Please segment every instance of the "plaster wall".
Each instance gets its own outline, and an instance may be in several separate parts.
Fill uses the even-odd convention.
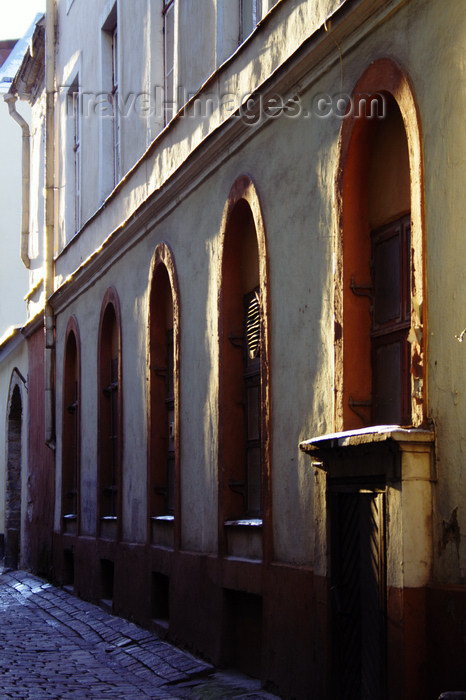
[[[0,339],[4,336],[10,327],[21,325],[26,321],[26,307],[24,299],[27,290],[28,274],[20,258],[21,206],[21,186],[22,132],[17,123],[10,117],[7,104],[2,100],[4,95],[0,94],[0,151],[2,155],[2,166],[0,170],[0,231],[2,270],[0,277]],[[28,119],[27,109],[23,110],[22,106],[17,109]]]
[[[45,301],[43,278],[45,236],[45,209],[44,205],[45,199],[44,182],[45,164],[45,91],[41,91],[31,107],[30,130],[30,170],[31,174],[30,187],[30,209],[29,252],[30,263],[29,272],[29,286],[27,294],[27,320],[33,319],[44,307]]]
[[[421,116],[424,140],[424,152],[427,302],[425,311],[426,325],[424,340],[427,347],[428,410],[437,432],[437,469],[438,481],[434,489],[434,580],[466,583],[466,552],[464,536],[466,529],[466,478],[463,467],[466,444],[466,347],[456,339],[465,327],[466,275],[463,262],[464,244],[461,232],[464,228],[465,218],[462,196],[466,150],[466,137],[463,117],[466,106],[465,90],[460,88],[465,82],[464,41],[466,34],[466,16],[453,1],[445,4],[427,3],[422,11],[414,4],[408,7],[407,21],[417,40],[406,45],[411,74]],[[435,33],[436,52],[422,52],[423,61],[416,60],[416,47],[421,55],[421,46],[430,46]]]
[[[301,0],[283,0],[273,7],[261,33],[256,32],[243,44],[234,61],[227,62],[220,73],[210,78],[201,99],[223,100],[225,95],[229,96],[226,109],[206,117],[193,114],[177,120],[158,139],[158,148],[151,158],[139,163],[130,177],[120,185],[118,196],[111,197],[99,215],[99,225],[95,218],[87,224],[85,235],[78,236],[65,253],[58,258],[56,270],[58,283],[77,268],[102,242],[148,195],[160,187],[205,137],[239,105],[241,100],[260,84],[294,51],[296,47],[316,30],[340,3],[328,0],[316,4]],[[83,92],[88,94],[85,112],[91,115],[82,121],[82,165],[83,179],[82,202],[83,222],[87,221],[101,205],[110,190],[103,189],[99,183],[99,168],[95,168],[95,159],[102,142],[102,119],[108,119],[109,110],[102,100],[101,54],[100,30],[114,3],[101,1],[90,4],[85,13],[76,12],[77,5],[73,4],[67,15],[63,1],[59,6],[59,40],[57,52],[57,84],[63,86],[69,84],[68,77],[80,51],[83,56],[81,81]],[[151,3],[150,12],[144,2],[129,6],[125,0],[118,0],[118,14],[124,31],[125,23],[129,30],[126,40],[123,34],[120,56],[122,79],[120,90],[125,100],[122,128],[122,175],[126,173],[142,155],[144,140],[147,134],[154,137],[160,124],[160,107],[153,99],[154,87],[163,84],[160,68],[162,51],[160,18]],[[215,17],[189,11],[189,5],[182,4],[180,30],[189,28],[189,37],[204,37],[207,18],[211,31],[210,41],[202,43],[202,59],[184,56],[184,46],[175,60],[175,67],[180,63],[180,87],[196,91],[213,71],[215,44]],[[63,176],[67,145],[63,138],[59,157],[61,189],[64,185]],[[128,99],[129,94],[147,93],[147,77],[150,72],[149,110],[145,101]],[[61,223],[58,244],[58,253],[70,238]],[[59,88],[61,99],[59,129],[64,133],[64,118],[63,89]],[[65,221],[66,215],[63,194],[60,198],[60,218]],[[140,64],[143,48],[151,45],[151,59],[145,56]],[[204,3],[212,11],[213,5]]]
[[[331,430],[332,406],[331,362],[332,298],[328,291],[332,276],[330,250],[331,207],[321,201],[322,172],[315,162],[313,146],[324,152],[336,147],[339,124],[335,122],[332,129],[320,130],[318,121],[290,120],[270,123],[247,147],[234,155],[217,176],[206,181],[136,246],[57,319],[57,379],[57,395],[61,395],[64,335],[70,313],[76,313],[85,344],[82,348],[83,378],[83,397],[95,394],[97,333],[100,304],[108,284],[114,284],[120,296],[122,317],[124,421],[124,537],[136,542],[144,534],[146,446],[146,341],[149,265],[155,245],[164,239],[173,250],[180,288],[181,308],[181,421],[182,543],[189,550],[216,551],[217,542],[217,468],[218,382],[217,296],[220,256],[219,239],[223,210],[231,186],[239,174],[246,171],[256,184],[262,205],[269,250],[272,306],[273,476],[276,557],[281,561],[311,562],[313,545],[310,537],[295,538],[296,531],[312,532],[312,469],[296,447],[302,438]],[[82,483],[84,502],[92,508],[95,501],[95,459],[97,439],[94,407],[82,415],[83,443]],[[322,222],[312,226],[309,202],[314,202]],[[307,182],[311,198],[295,196],[301,182]],[[282,163],[296,163],[285,182],[282,177]],[[327,203],[331,198],[332,177],[327,173]],[[292,204],[293,217],[279,203],[284,199]],[[313,386],[312,394],[302,390],[304,376],[306,386]],[[86,531],[92,532],[93,523],[82,523]],[[317,259],[320,271],[311,274]],[[303,142],[308,153],[302,158]],[[316,353],[315,338],[321,339]],[[267,146],[274,142],[273,154]],[[310,95],[303,105],[309,107]],[[289,297],[280,292],[287,288]]]
[[[298,453],[298,441],[332,430],[334,373],[333,360],[333,192],[341,122],[335,117],[320,119],[311,112],[316,93],[350,92],[364,69],[377,57],[393,56],[409,75],[419,110],[424,153],[426,294],[424,342],[429,364],[427,377],[428,415],[436,422],[438,482],[435,487],[434,568],[436,579],[462,582],[466,563],[464,544],[466,486],[462,466],[465,443],[465,347],[454,338],[466,326],[462,236],[464,221],[461,192],[466,144],[462,122],[464,111],[464,64],[458,51],[466,31],[466,18],[456,2],[436,3],[414,0],[404,5],[382,25],[366,26],[364,40],[348,52],[343,41],[341,64],[336,46],[333,65],[300,96],[301,116],[295,119],[282,117],[250,132],[249,141],[230,151],[228,159],[217,162],[215,174],[202,181],[188,195],[178,194],[176,205],[160,220],[143,224],[147,234],[57,317],[57,396],[61,397],[62,347],[69,312],[77,315],[83,341],[83,414],[82,485],[84,503],[95,509],[96,433],[95,396],[97,333],[101,299],[110,284],[114,284],[120,296],[122,311],[124,419],[125,424],[123,526],[124,538],[140,541],[144,534],[146,466],[146,341],[149,265],[156,243],[165,239],[173,251],[179,280],[181,307],[181,423],[182,547],[197,551],[215,551],[217,534],[216,460],[217,456],[217,294],[220,252],[218,243],[223,207],[236,176],[247,172],[256,184],[263,210],[270,266],[272,414],[272,478],[275,558],[282,561],[313,564],[313,525],[312,473],[305,456]],[[57,260],[58,281],[68,274],[153,191],[163,184],[214,124],[200,130],[187,119],[176,122],[159,143],[161,148],[146,158],[74,244]],[[223,85],[255,85],[293,49],[316,25],[308,3],[281,1],[266,31],[260,60],[254,57],[260,39],[255,35],[217,80]],[[83,508],[83,531],[91,535],[95,524]],[[61,470],[58,449],[57,474]]]
[[[433,490],[433,579],[445,582],[465,583],[466,552],[463,535],[466,525],[463,503],[466,496],[466,487],[463,468],[465,443],[466,381],[464,344],[459,343],[457,338],[466,325],[464,314],[466,291],[463,257],[464,244],[460,232],[465,227],[461,192],[464,180],[464,162],[466,147],[463,119],[466,97],[460,86],[464,84],[464,62],[461,58],[466,32],[466,18],[463,11],[453,2],[442,4],[416,0],[405,5],[377,30],[369,32],[355,54],[343,55],[342,70],[343,90],[349,92],[361,73],[361,65],[368,66],[376,57],[392,56],[409,76],[418,108],[423,150],[425,239],[424,251],[426,282],[426,292],[423,311],[424,325],[424,349],[427,359],[427,419],[433,421],[436,431],[436,463],[438,479]],[[435,45],[435,51],[426,51],[425,47]]]

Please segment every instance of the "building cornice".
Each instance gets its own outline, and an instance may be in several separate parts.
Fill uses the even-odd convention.
[[[27,323],[22,329],[22,333],[26,338],[30,338],[33,335],[39,330],[43,329],[44,323],[44,310],[42,309],[31,319]]]

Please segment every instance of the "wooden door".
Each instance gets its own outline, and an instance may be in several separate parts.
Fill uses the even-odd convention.
[[[386,600],[384,504],[385,498],[383,491],[349,487],[340,487],[333,490],[330,496],[331,518],[332,614],[333,665],[332,670],[333,698],[340,700],[383,700],[386,696],[386,626],[385,622]]]

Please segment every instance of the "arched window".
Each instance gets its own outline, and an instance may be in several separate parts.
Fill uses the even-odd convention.
[[[5,504],[5,566],[16,569],[20,562],[21,532],[21,475],[22,453],[22,429],[23,407],[20,385],[16,374],[20,376],[16,369],[12,377],[10,385],[7,419],[7,450]]]
[[[100,322],[98,359],[99,375],[98,380],[99,436],[98,455],[99,460],[98,491],[98,504],[99,532],[101,536],[113,539],[118,537],[120,528],[121,500],[121,472],[122,438],[121,419],[122,413],[121,350],[121,328],[118,296],[114,288],[109,288],[103,302]]]
[[[241,550],[244,532],[238,537],[238,528],[249,529],[248,557],[261,558],[271,546],[270,518],[266,517],[270,507],[270,463],[269,446],[270,426],[268,324],[267,320],[268,300],[267,261],[265,235],[259,203],[255,189],[248,177],[242,177],[235,184],[230,194],[224,216],[219,313],[220,368],[219,445],[220,492],[219,499],[220,534],[220,549],[231,554],[244,554]],[[254,545],[253,540],[264,526],[265,537]]]
[[[423,255],[421,152],[417,113],[410,88],[400,69],[391,61],[385,59],[374,63],[357,84],[352,97],[352,115],[346,118],[342,128],[340,164],[337,177],[338,233],[336,240],[335,328],[336,368],[342,367],[344,372],[337,372],[336,429],[353,429],[376,424],[420,425],[424,419],[423,346]]]
[[[63,532],[78,533],[80,465],[80,354],[79,333],[76,320],[72,317],[69,321],[66,334],[63,376],[63,417],[62,440],[62,521]]]
[[[150,523],[150,539],[152,543],[173,546],[179,537],[179,330],[179,303],[177,279],[172,256],[168,246],[162,242],[156,249],[152,263],[149,306],[149,332],[148,363],[150,384],[148,413],[149,431],[149,478],[148,508]],[[172,526],[175,522],[175,532]]]

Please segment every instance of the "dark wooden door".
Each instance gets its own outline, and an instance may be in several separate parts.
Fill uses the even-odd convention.
[[[350,487],[340,487],[331,492],[331,502],[332,628],[333,664],[332,672],[333,696],[335,700],[383,700],[386,696],[386,627],[385,623],[386,599],[384,506],[385,495],[382,491]]]

